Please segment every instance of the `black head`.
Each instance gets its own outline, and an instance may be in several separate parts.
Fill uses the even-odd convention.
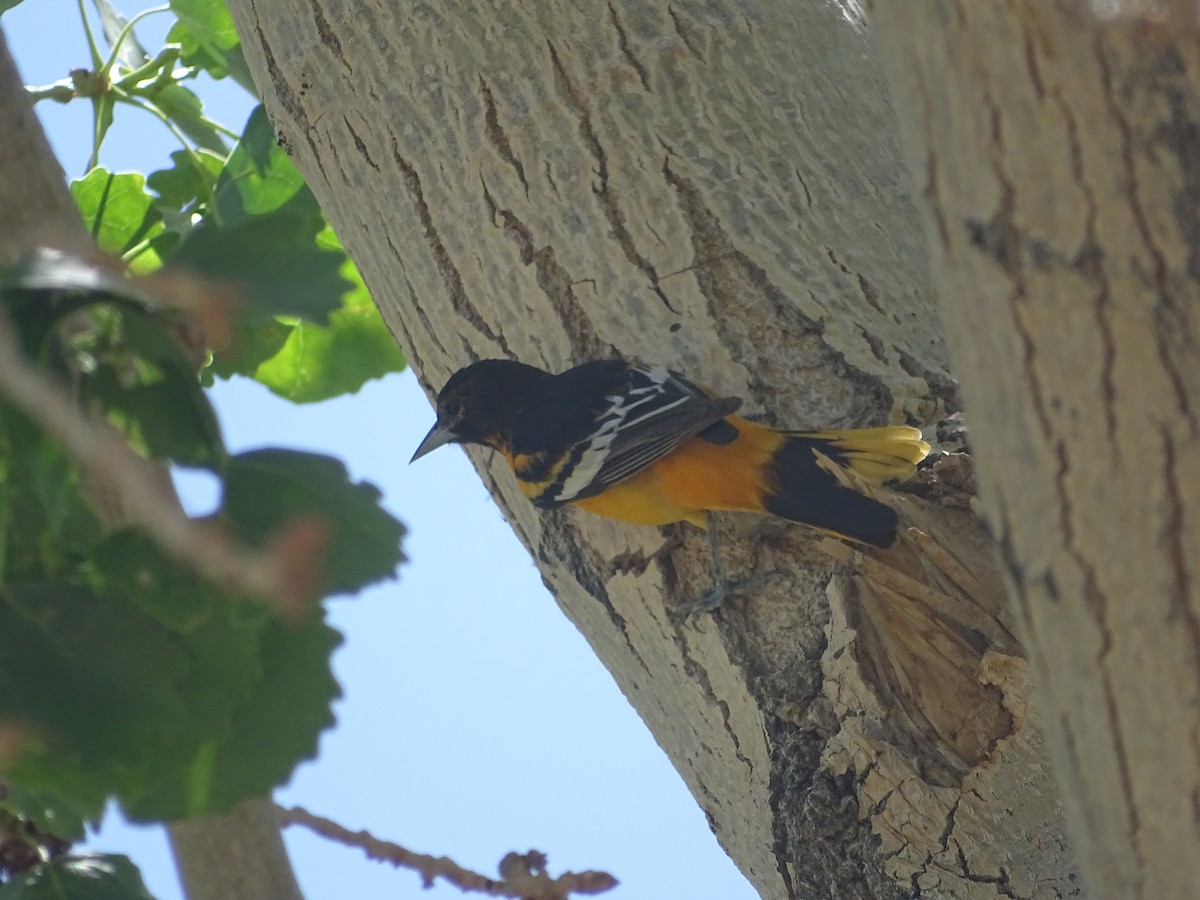
[[[495,446],[506,431],[514,411],[514,400],[539,381],[554,377],[540,369],[510,360],[482,360],[466,367],[453,374],[443,387],[436,401],[437,421],[415,452],[411,462],[447,443],[475,443]]]

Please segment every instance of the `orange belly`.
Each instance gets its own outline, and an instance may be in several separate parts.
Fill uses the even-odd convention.
[[[692,438],[642,471],[598,495],[572,504],[593,513],[630,524],[659,525],[685,520],[702,527],[706,525],[706,512],[710,510],[739,511],[762,511],[763,495],[768,488],[768,463],[785,438],[778,432],[731,415],[727,420],[739,429],[739,437],[730,444],[716,445],[698,437]]]

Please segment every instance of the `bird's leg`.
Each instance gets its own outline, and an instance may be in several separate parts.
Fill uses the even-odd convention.
[[[718,546],[714,515],[708,511],[706,529],[710,555],[710,565],[713,578],[713,586],[697,599],[685,605],[688,620],[693,619],[703,614],[715,611],[725,600],[730,593],[756,586],[764,581],[770,573],[761,573],[733,582],[728,579]]]
[[[695,601],[689,615],[693,617],[706,612],[712,612],[724,601],[729,591],[729,582],[720,556],[714,518],[712,513],[708,511],[706,534],[709,546],[711,570],[713,578],[713,586]]]

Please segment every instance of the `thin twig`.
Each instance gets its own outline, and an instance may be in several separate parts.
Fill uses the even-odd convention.
[[[415,870],[420,874],[426,887],[431,887],[437,878],[441,878],[465,891],[471,891],[491,896],[513,898],[517,900],[565,900],[572,894],[598,894],[609,890],[619,884],[613,876],[600,871],[569,872],[552,879],[544,870],[545,857],[535,850],[525,854],[510,853],[500,863],[502,879],[496,880],[464,868],[447,857],[437,857],[416,853],[394,843],[378,839],[365,831],[354,832],[331,820],[315,815],[300,807],[277,807],[280,823],[284,825],[302,825],[317,834],[341,844],[362,850],[368,858]]]
[[[172,495],[162,489],[160,469],[135,453],[111,424],[88,413],[77,406],[64,390],[27,365],[7,316],[0,313],[0,390],[23,412],[61,442],[64,448],[86,469],[99,475],[117,492],[125,520],[144,529],[168,553],[221,585],[268,600],[284,612],[293,613],[299,598],[293,596],[278,552],[250,550],[235,544],[219,527],[190,518]]]

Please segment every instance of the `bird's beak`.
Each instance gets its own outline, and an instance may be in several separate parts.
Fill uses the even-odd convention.
[[[419,445],[411,459],[410,464],[434,450],[455,440],[456,436],[453,430],[453,423],[444,424],[439,421],[433,427]]]

